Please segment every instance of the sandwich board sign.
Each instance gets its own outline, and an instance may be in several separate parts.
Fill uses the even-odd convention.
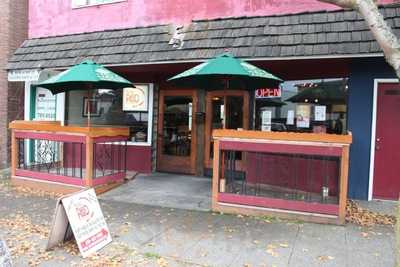
[[[0,237],[0,266],[3,267],[12,267],[11,256],[7,246],[5,242]]]
[[[53,225],[49,238],[47,249],[51,248],[74,237],[76,241],[81,254],[84,258],[104,247],[112,241],[110,233],[102,212],[95,192],[93,188],[87,189],[60,198],[57,202]]]

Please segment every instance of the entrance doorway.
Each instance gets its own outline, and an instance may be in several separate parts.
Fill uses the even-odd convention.
[[[197,96],[195,90],[160,90],[160,102],[158,118],[159,118],[158,129],[158,138],[157,171],[191,174],[195,174],[196,140],[196,123],[194,114],[197,109]]]
[[[400,166],[399,162],[400,156],[400,138],[400,85],[397,83],[379,83],[377,90],[376,126],[375,145],[374,170],[373,183],[373,198],[390,199],[396,200],[399,198],[400,186],[400,178],[399,180]]]
[[[159,115],[157,146],[157,171],[166,172],[188,174],[196,174],[196,168],[212,169],[213,149],[212,130],[217,129],[249,129],[249,93],[246,91],[230,90],[212,91],[207,92],[205,96],[199,98],[196,90],[181,90],[160,90],[159,107],[158,117]],[[195,115],[198,110],[197,104],[205,104],[205,117],[204,132],[196,134],[196,129],[201,127],[197,127],[199,123],[204,123],[203,121],[196,122],[196,117]],[[241,167],[245,157],[238,153],[235,157],[236,170],[242,170]],[[198,101],[206,101],[201,103]],[[196,164],[200,161],[200,165]]]
[[[212,169],[213,153],[213,148],[212,131],[215,129],[248,129],[249,121],[249,93],[246,91],[222,90],[220,91],[213,91],[207,92],[206,99],[206,112],[205,135],[205,143],[204,164],[205,168]],[[235,155],[237,169],[241,169],[242,155]]]

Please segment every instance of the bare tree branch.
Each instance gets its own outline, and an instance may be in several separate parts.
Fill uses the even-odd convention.
[[[383,15],[379,11],[375,0],[319,0],[317,1],[333,4],[343,8],[347,8],[356,10],[363,17],[376,40],[383,51],[386,61],[393,67],[397,75],[400,79],[400,44],[399,40],[389,25],[385,22]]]
[[[382,49],[384,53],[386,60],[395,70],[398,77],[400,77],[400,44],[398,39],[393,32],[390,26],[387,24],[382,15],[379,11],[375,3],[371,0],[358,0],[358,11],[363,17],[367,23],[376,40]]]
[[[357,6],[356,5],[357,0],[318,0],[321,2],[332,4],[343,8],[353,9]]]

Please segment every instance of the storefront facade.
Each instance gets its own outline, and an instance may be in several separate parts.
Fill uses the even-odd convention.
[[[15,54],[9,64],[10,74],[25,71],[61,70],[87,57],[91,58],[117,72],[137,85],[136,91],[127,89],[113,91],[107,90],[97,90],[94,94],[96,112],[93,119],[94,124],[103,125],[128,126],[130,131],[126,157],[127,169],[143,173],[156,171],[211,176],[214,143],[211,131],[218,129],[249,129],[279,132],[317,132],[343,134],[352,132],[353,141],[350,151],[349,176],[349,197],[363,199],[381,198],[396,199],[400,189],[396,174],[399,170],[395,162],[387,163],[394,159],[391,148],[400,146],[392,134],[400,133],[394,122],[398,116],[395,106],[399,90],[393,72],[384,61],[383,56],[363,22],[353,11],[332,11],[289,15],[216,19],[185,22],[184,28],[176,30],[170,25],[141,27],[122,30],[107,30],[96,32],[28,40]],[[238,90],[222,90],[215,85],[208,88],[177,88],[166,82],[168,78],[224,51],[228,50],[233,54],[273,73],[287,81],[279,88],[268,88],[272,93]],[[84,124],[88,102],[85,94],[77,92],[54,96],[31,87],[35,80],[25,81],[25,120],[58,120],[67,125],[79,125]],[[310,96],[299,98],[300,93],[310,90],[314,92],[319,88],[326,89],[334,86],[334,97]],[[399,6],[388,6],[382,9],[387,18],[397,27],[394,22],[400,12]],[[329,177],[335,175],[337,167],[316,163],[317,169],[326,169]],[[237,153],[232,160],[239,171],[245,159]],[[32,35],[47,34],[34,28]],[[330,186],[331,192],[338,191],[337,183]],[[300,183],[306,183],[306,174]],[[128,104],[129,93],[133,100]],[[131,1],[121,1],[123,6]],[[287,165],[277,162],[284,169]],[[297,100],[287,101],[296,96]]]

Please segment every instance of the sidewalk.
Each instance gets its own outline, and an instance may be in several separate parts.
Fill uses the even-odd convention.
[[[245,266],[249,267],[262,266],[361,266],[394,266],[395,237],[393,227],[385,226],[377,226],[365,228],[350,224],[343,226],[336,226],[284,221],[271,218],[254,218],[238,216],[213,214],[209,212],[193,211],[155,207],[109,200],[99,200],[114,238],[113,243],[101,251],[99,256],[83,261],[77,253],[75,246],[70,245],[56,249],[47,254],[40,251],[44,248],[47,241],[46,236],[52,217],[55,205],[55,198],[16,193],[6,187],[0,185],[0,236],[7,240],[8,245],[14,247],[14,265],[19,266],[27,266],[29,261],[37,261],[40,266],[69,266],[74,264],[80,266],[229,266],[236,267]]]

